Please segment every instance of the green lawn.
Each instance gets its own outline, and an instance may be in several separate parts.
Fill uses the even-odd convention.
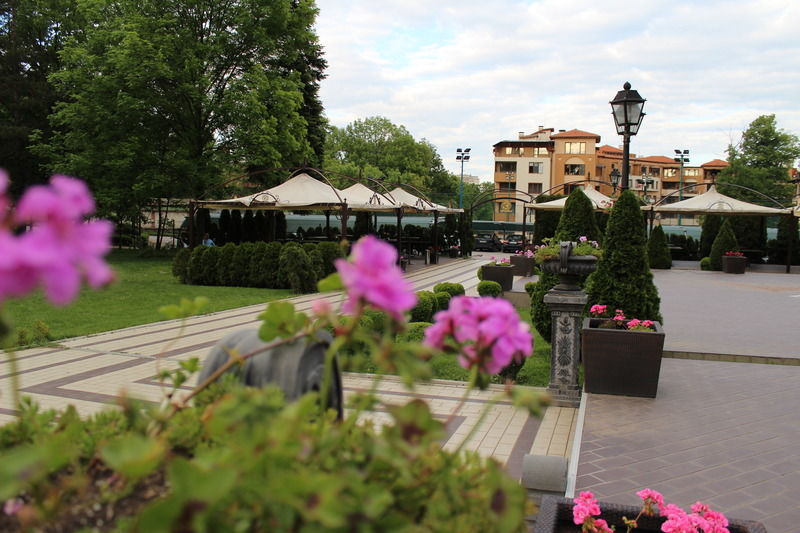
[[[60,308],[53,307],[39,292],[25,299],[8,301],[5,305],[7,314],[15,328],[24,328],[28,333],[33,333],[36,321],[41,320],[47,325],[52,339],[67,338],[159,321],[164,318],[156,311],[161,306],[180,302],[180,298],[208,297],[210,302],[205,311],[212,312],[261,303],[293,295],[290,290],[200,286],[182,285],[171,273],[171,257],[142,258],[137,251],[116,250],[108,257],[117,277],[116,282],[102,290],[83,289],[77,300],[69,306]]]

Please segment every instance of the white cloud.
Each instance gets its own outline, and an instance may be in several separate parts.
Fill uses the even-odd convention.
[[[642,155],[671,154],[674,147],[692,150],[692,164],[725,157],[725,149],[758,114],[776,113],[780,128],[800,134],[800,46],[793,33],[800,16],[800,2],[789,0],[644,1],[637,4],[618,0],[597,4],[577,0],[425,2],[415,0],[372,2],[361,0],[320,0],[317,29],[330,66],[320,92],[329,120],[340,127],[358,118],[381,115],[407,127],[413,135],[433,142],[451,172],[460,169],[454,158],[455,147],[472,146],[469,172],[490,180],[492,169],[491,145],[542,125],[559,129],[578,128],[600,134],[603,143],[618,145],[608,102],[627,80],[647,99],[645,119],[638,136],[632,140],[632,151]]]

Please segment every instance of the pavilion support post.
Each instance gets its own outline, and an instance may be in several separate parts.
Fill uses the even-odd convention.
[[[189,202],[188,211],[189,215],[188,228],[189,235],[188,236],[188,245],[190,249],[194,248],[196,244],[194,227],[195,219],[196,205],[194,201],[190,200]]]
[[[437,264],[438,262],[437,256],[438,234],[438,211],[434,211],[434,221],[432,230],[431,234],[432,238],[432,242],[430,256],[430,264]]]
[[[341,210],[341,238],[346,240],[347,236],[348,211],[347,203],[343,203]]]
[[[786,268],[785,272],[790,274],[791,269],[793,250],[793,245],[798,229],[797,218],[792,214],[789,215],[789,229],[788,236],[789,240],[787,246]]]
[[[522,248],[523,252],[525,250],[526,240],[526,219],[527,209],[523,202],[522,211]]]
[[[398,252],[398,256],[403,256],[402,247],[402,210],[398,209],[396,212],[397,221],[396,234]]]
[[[331,240],[330,214],[331,214],[330,210],[327,210],[323,213],[325,213],[326,223],[326,228],[325,232],[326,238],[327,240]]]

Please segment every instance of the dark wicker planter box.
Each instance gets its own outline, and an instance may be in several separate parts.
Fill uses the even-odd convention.
[[[523,276],[527,277],[532,275],[535,264],[534,258],[529,258],[523,255],[513,255],[509,258],[512,265],[513,274],[516,276]]]
[[[581,527],[574,524],[572,514],[573,499],[550,496],[544,496],[536,522],[534,533],[581,533]],[[622,520],[623,515],[631,519],[635,518],[641,509],[636,507],[602,502],[598,502],[602,512],[600,517],[608,522],[610,526],[616,526],[616,531],[621,532],[627,531]],[[728,516],[729,522],[728,528],[731,533],[767,533],[766,529],[760,522],[730,519]],[[661,532],[661,525],[666,519],[662,517],[642,517],[637,522],[638,527],[634,531],[638,533],[654,533]]]
[[[513,284],[513,267],[509,266],[492,266],[486,265],[482,267],[483,276],[483,280],[495,281],[501,285],[503,291],[511,291]]]
[[[604,320],[591,318],[586,318],[583,323],[581,341],[581,354],[584,367],[584,385],[587,392],[603,394],[648,397],[656,397],[665,335],[659,322],[654,322],[656,331],[633,331],[617,329],[607,329],[596,327]]]
[[[722,256],[722,268],[724,273],[740,274],[744,274],[747,266],[748,260],[746,256]]]

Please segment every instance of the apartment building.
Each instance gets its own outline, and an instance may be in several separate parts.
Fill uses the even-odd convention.
[[[615,169],[621,172],[623,150],[609,145],[600,145],[600,135],[576,129],[558,131],[540,126],[536,132],[529,134],[520,131],[517,139],[500,141],[493,146],[495,166],[494,181],[499,198],[495,203],[493,220],[522,222],[523,213],[520,202],[511,201],[510,197],[515,196],[520,200],[529,201],[531,197],[542,193],[569,194],[574,189],[591,185],[605,194],[612,195],[611,174]],[[666,197],[669,203],[704,192],[705,188],[679,190],[681,185],[713,181],[718,173],[729,164],[725,161],[715,160],[696,166],[682,166],[672,157],[659,155],[642,157],[630,153],[629,188],[641,195],[648,202],[657,202]],[[684,223],[691,223],[691,218],[684,217]]]

